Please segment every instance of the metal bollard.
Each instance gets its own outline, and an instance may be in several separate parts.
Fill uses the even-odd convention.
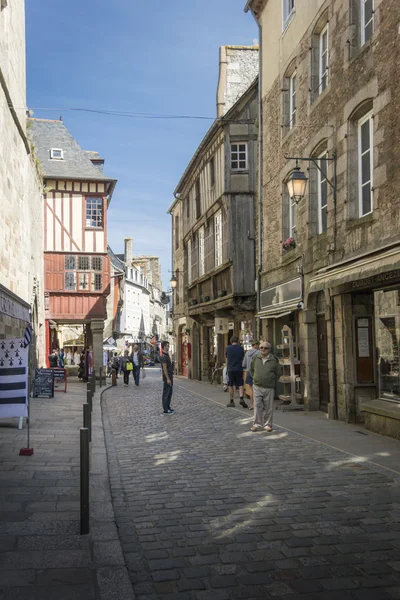
[[[92,375],[93,395],[96,391],[96,376],[95,369],[93,369]]]
[[[89,430],[86,428],[81,428],[80,431],[80,534],[84,535],[89,533]]]
[[[83,404],[83,424],[84,428],[87,428],[89,432],[89,442],[91,442],[91,437],[92,439],[91,432],[91,416],[90,405],[86,403],[87,404]]]
[[[87,384],[87,404],[89,404],[90,408],[91,412],[92,411],[93,403],[93,398],[91,386],[89,382]]]
[[[111,375],[112,386],[117,386],[117,381],[116,370],[112,368]]]
[[[101,366],[99,369],[99,386],[101,389],[102,385],[102,380],[103,370]]]

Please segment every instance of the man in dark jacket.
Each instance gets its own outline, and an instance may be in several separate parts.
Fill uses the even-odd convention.
[[[234,396],[235,387],[239,388],[240,400],[240,404],[244,408],[248,408],[248,406],[244,400],[243,395],[244,391],[243,368],[244,350],[239,344],[239,340],[236,336],[232,336],[230,340],[231,343],[226,348],[225,354],[227,359],[228,386],[230,397],[230,401],[226,407],[235,407]]]
[[[268,432],[272,431],[273,413],[276,386],[280,376],[281,371],[278,360],[271,352],[271,343],[263,341],[259,344],[260,355],[253,358],[250,367],[250,374],[253,379],[254,407],[254,422],[251,431],[255,432],[263,428]]]

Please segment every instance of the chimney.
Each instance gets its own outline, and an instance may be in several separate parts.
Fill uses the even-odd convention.
[[[133,243],[132,238],[125,238],[124,241],[124,260],[125,264],[130,266],[132,262],[133,254]]]

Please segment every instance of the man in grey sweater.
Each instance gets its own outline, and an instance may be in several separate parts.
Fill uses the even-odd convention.
[[[263,428],[268,432],[272,431],[274,399],[276,386],[280,376],[281,371],[278,360],[271,352],[271,344],[264,341],[260,343],[260,356],[255,356],[252,360],[250,367],[250,374],[253,379],[254,407],[254,422],[251,431],[256,432]]]

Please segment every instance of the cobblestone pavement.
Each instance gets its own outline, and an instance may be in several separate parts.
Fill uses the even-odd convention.
[[[140,387],[113,388],[103,395],[103,415],[114,505],[122,547],[137,600],[167,599],[186,600],[218,600],[244,598],[330,600],[370,600],[400,599],[400,486],[395,474],[370,464],[349,463],[348,455],[296,434],[277,427],[271,434],[250,432],[251,418],[248,411],[225,408],[191,393],[176,385],[172,403],[176,415],[166,416],[161,411],[161,383],[159,369],[150,370]]]

